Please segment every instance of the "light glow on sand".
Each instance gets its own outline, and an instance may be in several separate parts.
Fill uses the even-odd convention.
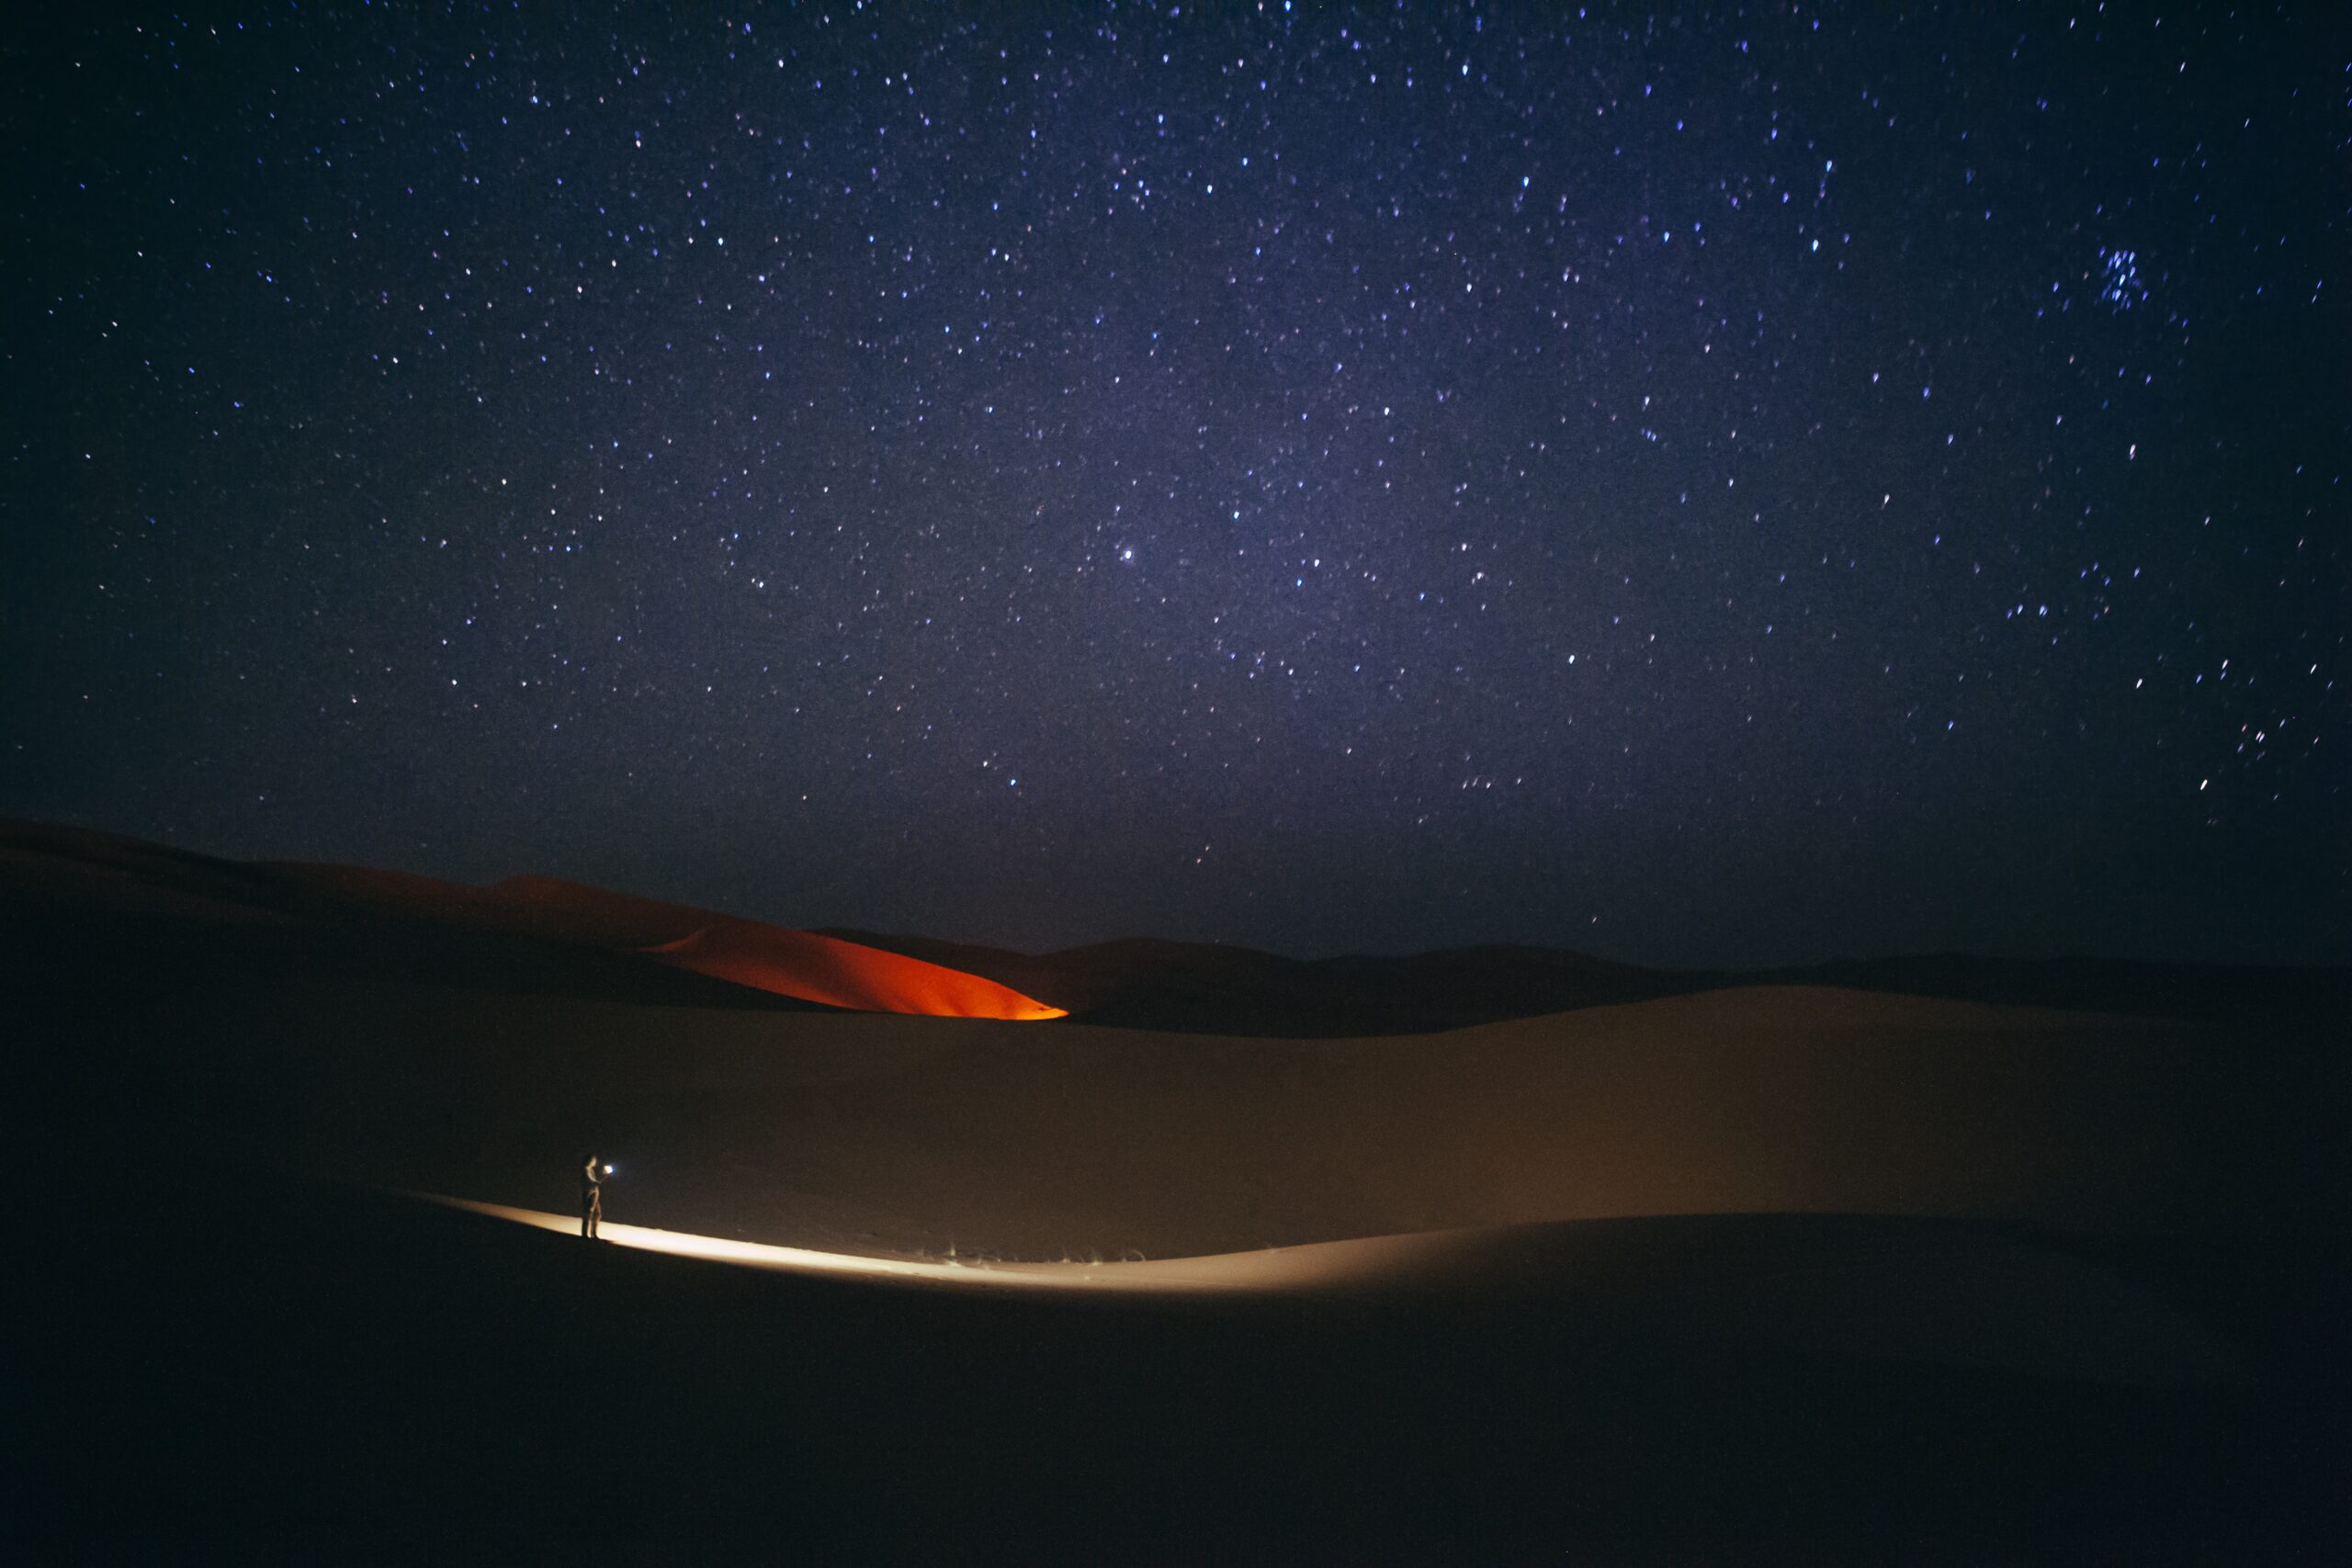
[[[907,1285],[954,1288],[1173,1293],[1250,1293],[1360,1281],[1383,1271],[1375,1256],[1380,1243],[1326,1243],[1193,1258],[1109,1262],[954,1262],[844,1254],[605,1222],[598,1226],[602,1244],[775,1271],[865,1279]],[[433,1193],[415,1192],[405,1195],[448,1207],[576,1238],[581,1225],[577,1217]]]

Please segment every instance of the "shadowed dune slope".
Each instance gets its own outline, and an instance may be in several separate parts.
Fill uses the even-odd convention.
[[[1394,957],[1346,956],[1305,961],[1240,946],[1125,938],[1034,956],[975,944],[837,929],[827,933],[984,975],[1062,1007],[1085,1021],[1107,1026],[1191,1032],[1308,1038],[1424,1032],[1678,994],[1722,983],[1717,976],[1655,972],[1562,950],[1523,946],[1464,948]]]
[[[1251,1274],[1250,1286],[1208,1295],[892,1287],[833,1275],[764,1271],[578,1241],[428,1203],[222,1172],[205,1184],[206,1224],[155,1204],[153,1172],[93,1162],[69,1223],[34,1234],[25,1359],[32,1561],[349,1560],[355,1540],[381,1562],[676,1561],[818,1560],[1033,1562],[2328,1562],[2342,1554],[2341,1321],[2267,1358],[2277,1382],[2244,1382],[2241,1340],[2178,1306],[2160,1277],[1997,1229],[1762,1216],[1611,1222],[1330,1246],[1313,1271],[1426,1278],[1427,1291],[1322,1293],[1253,1288],[1283,1255],[1120,1266],[1140,1273]]]

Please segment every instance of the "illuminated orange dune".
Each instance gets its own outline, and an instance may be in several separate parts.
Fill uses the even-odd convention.
[[[640,950],[658,961],[745,987],[854,1010],[1008,1021],[1040,1021],[1066,1016],[1065,1010],[1047,1006],[996,982],[958,970],[810,932],[730,920],[698,929],[679,939]]]

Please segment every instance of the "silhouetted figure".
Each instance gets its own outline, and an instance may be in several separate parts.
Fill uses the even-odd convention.
[[[596,1155],[584,1156],[581,1172],[582,1235],[583,1239],[597,1240],[602,1211],[601,1202],[601,1187],[604,1177],[609,1173],[610,1167],[602,1163]]]

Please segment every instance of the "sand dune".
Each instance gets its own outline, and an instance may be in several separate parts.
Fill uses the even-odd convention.
[[[1492,946],[1390,957],[1346,956],[1306,961],[1238,946],[1125,938],[1034,956],[980,945],[843,929],[826,933],[990,977],[1067,1010],[1088,1021],[1114,1027],[1280,1037],[1334,1037],[1424,1032],[1681,993],[1723,983],[1717,976],[1680,976],[1619,964],[1554,948]]]
[[[1809,1224],[1743,1217],[1728,1222],[1677,1216],[1647,1221],[1576,1223],[1414,1233],[1178,1258],[1035,1262],[832,1252],[610,1223],[599,1232],[606,1245],[764,1270],[953,1292],[1204,1296],[1419,1293],[1557,1301],[1559,1329],[1613,1312],[1679,1316],[1693,1336],[1828,1349],[1889,1359],[1963,1364],[2039,1376],[2159,1386],[2234,1386],[2250,1375],[2238,1355],[2190,1315],[2113,1270],[2037,1240],[1982,1228],[1872,1223],[1844,1217]],[[561,1235],[577,1235],[574,1216],[430,1194],[422,1200]]]
[[[2217,1233],[2346,1215],[2336,1118],[2343,1069],[2302,1042],[2083,1014],[1792,987],[1716,992],[1410,1038],[1242,1040],[1059,1024],[1043,1031],[988,1021],[716,1011],[336,984],[296,987],[232,1016],[239,1037],[288,1041],[288,1094],[265,1133],[322,1175],[547,1209],[564,1208],[579,1147],[594,1143],[624,1164],[610,1201],[616,1219],[703,1234],[832,1250],[978,1251],[1036,1261],[1080,1251],[1165,1258],[1422,1231],[1673,1213],[1851,1213],[2020,1223],[2093,1234]]]
[[[1796,986],[1726,988],[1417,1035],[1240,1038],[1062,1022],[1045,1032],[1003,1022],[1051,1010],[965,974],[824,937],[539,878],[474,887],[347,868],[249,867],[58,829],[11,829],[6,840],[57,909],[57,886],[168,889],[330,926],[329,910],[419,910],[407,924],[352,927],[370,951],[395,930],[439,932],[400,973],[318,966],[305,949],[268,972],[219,970],[220,940],[145,979],[170,1038],[198,1023],[234,1048],[239,1067],[188,1083],[190,1127],[212,1098],[223,1143],[339,1179],[560,1209],[582,1144],[602,1144],[628,1162],[616,1218],[738,1239],[853,1250],[983,1249],[1033,1260],[1080,1250],[1167,1258],[1432,1230],[1679,1213],[1854,1213],[2012,1222],[2120,1235],[2351,1222],[2343,1171],[2346,1068],[2335,1034],[2243,1019],[2200,1024]],[[498,964],[559,950],[584,963],[753,998],[744,980],[839,1006],[982,1015],[932,1018],[658,1004],[579,989],[496,989]],[[102,902],[55,972],[112,994],[148,969],[123,963]],[[462,989],[441,976],[474,946],[484,962]],[[26,941],[49,941],[52,916],[27,916]],[[1202,973],[1267,965],[1211,953]],[[161,963],[161,925],[137,935]]]
[[[83,1254],[34,1345],[87,1338],[60,1367],[108,1370],[119,1387],[87,1422],[85,1474],[111,1480],[124,1433],[161,1431],[154,1467],[205,1499],[325,1453],[337,1472],[303,1481],[305,1501],[409,1463],[379,1490],[403,1515],[447,1483],[445,1396],[520,1371],[471,1471],[504,1479],[517,1453],[541,1454],[560,1494],[578,1432],[636,1444],[620,1472],[704,1497],[713,1451],[739,1456],[723,1489],[765,1505],[778,1474],[836,1475],[844,1432],[865,1432],[855,1474],[906,1482],[888,1511],[927,1504],[924,1554],[964,1517],[943,1476],[1037,1515],[1167,1478],[1163,1499],[1257,1495],[1272,1467],[1303,1463],[1268,1498],[1324,1497],[1307,1540],[1454,1465],[1447,1519],[1549,1506],[1566,1476],[1605,1502],[1645,1474],[1629,1540],[1683,1506],[1686,1476],[1759,1476],[1741,1495],[1767,1503],[1963,1422],[2030,1498],[2055,1461],[2098,1475],[2161,1412],[2158,1476],[2199,1477],[2276,1413],[2277,1446],[2239,1461],[2262,1487],[2339,1406],[2352,1067],[2324,1017],[2247,1010],[2161,1018],[1806,986],[1674,979],[1685,993],[1590,1006],[1627,976],[1561,953],[1482,953],[1313,963],[1178,944],[1118,943],[997,967],[979,949],[905,953],[537,878],[476,887],[353,868],[254,865],[0,824],[0,915],[34,982],[8,995],[32,1154],[33,1202]],[[386,1422],[372,1449],[314,1442],[322,1373],[370,1370]],[[590,1146],[613,1158],[605,1248],[517,1228],[568,1234],[577,1159]],[[1170,1028],[844,1011],[839,1006],[1009,1011],[1035,995]],[[1962,1521],[1988,1512],[1936,1450],[1896,1471]],[[1577,1010],[1464,1025],[1465,1011],[1566,995]],[[608,1371],[632,1391],[616,1406],[549,1406],[549,1391],[601,1389]],[[1339,1487],[1316,1473],[1324,1453],[1389,1467]],[[941,1411],[1004,1410],[939,1440]],[[261,1408],[287,1441],[238,1449]],[[1519,1524],[1510,1538],[1558,1556],[1550,1531]],[[1040,1450],[1039,1426],[1069,1395],[1068,1425]],[[461,1194],[463,1213],[385,1190]]]

